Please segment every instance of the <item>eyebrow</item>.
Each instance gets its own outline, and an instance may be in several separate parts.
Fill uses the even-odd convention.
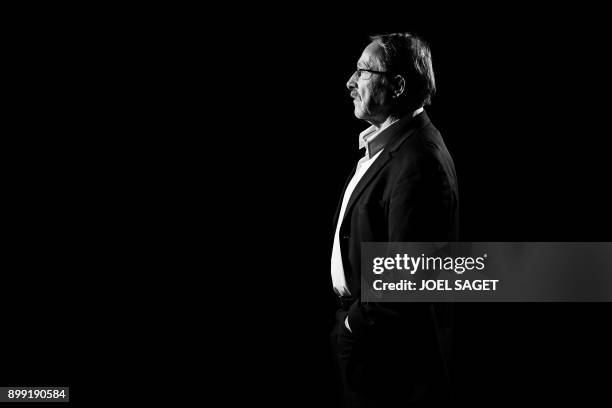
[[[375,69],[373,70],[379,69],[375,66],[378,65],[374,63],[373,58],[372,59],[371,57],[366,60],[359,60],[356,65],[357,65],[357,68],[366,69]],[[362,66],[361,67],[358,65],[362,64]]]

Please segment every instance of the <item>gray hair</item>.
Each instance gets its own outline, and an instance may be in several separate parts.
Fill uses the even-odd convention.
[[[410,90],[410,103],[414,103],[418,107],[431,104],[431,100],[434,95],[436,90],[434,73],[432,63],[431,52],[428,44],[417,36],[410,33],[394,33],[371,36],[370,39],[380,45],[383,50],[383,57],[381,62],[384,69],[392,73],[403,76]]]

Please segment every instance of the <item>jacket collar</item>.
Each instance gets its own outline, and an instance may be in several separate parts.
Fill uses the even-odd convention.
[[[394,141],[402,132],[405,128],[407,124],[423,114],[424,112],[423,108],[420,108],[413,113],[393,122],[385,128],[379,129],[372,125],[359,134],[359,149],[366,147],[366,155],[368,158],[372,158],[390,142]]]
[[[388,151],[390,154],[394,152],[399,149],[402,144],[407,138],[411,136],[414,130],[422,128],[430,124],[430,120],[426,112],[422,110],[422,112],[396,128],[394,132],[395,137],[389,140],[388,147]]]

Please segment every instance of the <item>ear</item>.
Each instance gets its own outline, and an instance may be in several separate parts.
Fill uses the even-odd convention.
[[[406,84],[406,80],[400,75],[396,75],[393,79],[394,85],[394,92],[393,97],[396,98],[400,97],[405,91]]]

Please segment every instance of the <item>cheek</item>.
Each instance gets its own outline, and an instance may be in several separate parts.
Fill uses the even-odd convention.
[[[384,103],[385,99],[385,92],[383,89],[377,88],[379,89],[375,89],[371,90],[370,95],[370,99],[377,104],[381,105]]]
[[[372,93],[370,89],[366,88],[365,88],[360,91],[360,98],[362,103],[370,103],[372,98]]]
[[[370,83],[364,84],[358,88],[357,92],[359,96],[359,100],[356,105],[356,109],[366,114],[376,112],[379,106],[383,105],[384,99],[384,95],[382,95],[383,90],[378,86],[371,86],[374,84]]]
[[[358,107],[359,106],[361,110],[367,110],[369,105],[371,104],[371,101],[370,96],[368,93],[364,92],[360,94],[360,99],[358,103]]]

